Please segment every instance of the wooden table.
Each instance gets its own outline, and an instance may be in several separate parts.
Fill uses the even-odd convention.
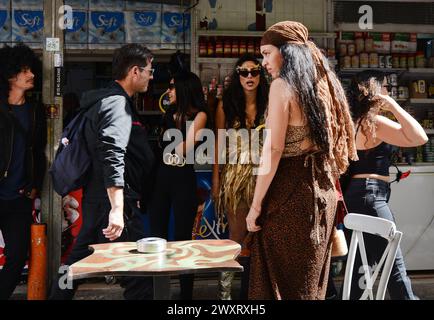
[[[241,251],[241,245],[231,240],[192,240],[188,241],[176,241],[167,243],[167,249],[165,253],[150,254],[137,252],[136,242],[122,242],[91,245],[92,254],[70,266],[68,273],[69,280],[75,280],[92,277],[113,276],[152,276],[154,280],[154,299],[163,300],[170,299],[170,276],[184,274],[231,271],[236,272],[242,272],[243,268],[235,259]]]

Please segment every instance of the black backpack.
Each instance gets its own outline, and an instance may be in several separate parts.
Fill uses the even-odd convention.
[[[65,196],[71,192],[82,187],[87,183],[89,176],[88,172],[89,172],[91,165],[91,158],[88,151],[86,141],[84,135],[84,127],[86,120],[85,114],[88,109],[83,109],[78,113],[64,129],[52,166],[49,170],[52,180],[54,190],[61,196]]]

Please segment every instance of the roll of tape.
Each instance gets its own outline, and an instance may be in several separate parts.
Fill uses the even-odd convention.
[[[151,237],[147,238],[144,238],[137,241],[137,250],[138,252],[147,253],[158,253],[166,251],[167,243],[168,242],[164,239],[155,237]]]

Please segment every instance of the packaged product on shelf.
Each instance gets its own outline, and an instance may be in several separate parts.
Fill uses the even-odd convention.
[[[360,56],[360,68],[368,68],[369,66],[369,54],[365,52],[366,53],[361,53]]]
[[[232,39],[228,37],[227,36],[224,40],[224,57],[228,58],[231,57],[232,53]]]
[[[223,43],[223,39],[221,37],[217,37],[216,42],[215,53],[216,57],[223,57],[224,55]]]
[[[400,66],[400,56],[397,54],[393,54],[392,57],[392,68],[399,68]]]
[[[251,37],[248,41],[247,46],[247,53],[252,54],[250,55],[254,55],[255,51],[255,48],[254,41]]]
[[[245,39],[241,39],[239,45],[239,56],[240,56],[244,55],[247,51],[247,45]]]
[[[406,99],[405,88],[407,87],[403,86],[399,86],[398,89],[398,99]]]
[[[359,68],[360,66],[359,61],[359,57],[358,55],[354,55],[353,57],[352,55],[351,62],[351,67],[354,68]]]
[[[369,59],[369,67],[372,68],[378,68],[379,64],[378,57],[378,53],[372,52],[371,54],[370,52]]]
[[[374,44],[373,39],[372,37],[368,35],[366,39],[365,40],[365,52],[369,53],[374,51],[374,46],[373,48]]]
[[[417,34],[413,33],[394,33],[392,38],[391,47],[391,52],[394,53],[411,53],[416,52],[417,44]]]
[[[398,99],[398,88],[396,86],[392,86],[391,89],[390,96],[394,99],[396,99],[394,100]]]
[[[393,74],[390,74],[388,79],[390,80],[388,81],[390,85],[395,86],[399,85],[398,84],[398,78],[397,74],[391,73]]]
[[[434,128],[433,125],[433,120],[431,119],[424,119],[423,121],[422,119],[422,124],[421,124],[424,129],[432,129]]]
[[[427,96],[426,85],[425,80],[416,80],[412,82],[410,89],[410,96],[411,98],[422,99],[427,98]]]
[[[135,43],[139,42],[146,43],[146,46],[151,49],[159,49],[161,46],[161,4],[147,4],[147,6],[142,6],[140,11],[137,10],[133,11],[125,11],[126,33],[126,43]]]
[[[417,50],[417,33],[411,33],[409,43],[408,50],[407,52],[411,53],[415,53]]]
[[[235,38],[233,38],[232,41],[231,54],[232,58],[237,58],[239,55],[239,39]]]
[[[175,5],[170,5],[162,4],[162,12],[161,49],[172,49],[183,48],[185,43],[186,50],[190,48],[191,38],[191,13],[185,13],[185,8]]]
[[[96,44],[95,49],[99,45],[115,45],[114,46],[123,44],[125,41],[125,23],[124,12],[108,11],[90,11],[89,32],[89,42],[92,44]]]
[[[12,28],[11,24],[11,20],[9,10],[9,0],[0,0],[0,42],[7,42],[11,41]]]
[[[205,38],[206,37],[200,37],[199,40],[199,57],[206,57],[207,55],[207,42]]]
[[[406,70],[407,66],[407,55],[405,54],[401,54],[400,57],[400,68],[405,68]]]
[[[355,39],[356,47],[356,53],[358,54],[365,51],[365,41],[363,37],[363,33],[358,33],[356,36],[356,41]]]
[[[347,48],[347,52],[349,56],[351,56],[355,55],[356,51],[356,48],[354,43],[349,43],[351,44],[348,44]]]
[[[386,66],[386,62],[385,57],[384,55],[380,55],[379,53],[378,58],[378,67],[381,68],[385,68]]]
[[[372,32],[368,34],[372,37],[373,41],[373,51],[380,53],[386,54],[390,53],[391,49],[391,40],[390,33],[389,33]]]
[[[407,62],[408,68],[415,68],[415,54],[411,53],[413,54],[408,54]]]
[[[403,99],[409,99],[409,88],[406,86],[405,85],[403,89],[404,91],[404,95]]]
[[[44,23],[43,4],[43,0],[31,0],[27,1],[12,1],[12,42],[24,42],[32,48],[42,48],[43,36]]]
[[[214,57],[215,55],[215,45],[214,40],[213,38],[209,38],[207,44],[207,56],[210,57]]]
[[[351,57],[349,56],[345,56],[344,59],[344,63],[343,67],[346,68],[351,68]]]
[[[347,44],[343,43],[342,42],[339,46],[339,52],[341,57],[343,57],[347,55]]]
[[[431,83],[429,88],[428,97],[430,98],[434,98],[434,83]]]
[[[386,55],[385,58],[385,64],[386,68],[387,68],[391,69],[393,67],[392,60],[392,55]]]
[[[425,66],[426,61],[425,56],[423,51],[418,51],[416,54],[415,60],[416,68],[424,68]]]
[[[338,35],[339,39],[339,43],[347,43],[345,44],[353,43],[355,39],[355,33],[350,31],[351,32],[345,31],[343,31]]]

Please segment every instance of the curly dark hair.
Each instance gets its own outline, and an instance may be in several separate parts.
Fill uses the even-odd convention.
[[[245,54],[239,58],[235,65],[230,77],[230,83],[223,93],[223,107],[226,119],[226,126],[232,128],[235,122],[239,121],[241,129],[246,127],[246,114],[245,110],[246,106],[246,100],[242,86],[237,71],[237,67],[239,67],[245,62],[249,61],[260,65],[260,62],[252,54]],[[263,117],[268,104],[268,99],[269,85],[262,67],[261,66],[259,84],[257,88],[256,105],[257,112],[255,122],[255,126],[258,126],[261,119]]]
[[[19,43],[13,47],[6,45],[0,49],[0,102],[7,101],[10,89],[9,80],[13,78],[22,71],[27,68],[28,68],[35,74],[35,87],[38,86],[37,80],[41,81],[36,75],[41,73],[39,73],[42,64],[32,49],[22,43]]]
[[[311,51],[307,45],[284,44],[280,47],[280,51],[283,57],[283,64],[280,73],[280,77],[285,80],[296,94],[299,104],[302,108],[303,113],[307,120],[310,127],[312,140],[320,150],[325,151],[329,149],[330,143],[326,126],[324,125],[327,121],[325,107],[318,95],[316,68],[314,60]],[[327,63],[325,60],[323,63]]]
[[[376,98],[381,91],[385,75],[383,72],[375,70],[365,70],[355,75],[352,80],[348,92],[348,99],[353,120],[357,127],[361,127],[362,131],[365,136],[371,136],[375,139],[375,128],[376,124],[375,117],[378,113],[382,104],[381,100]]]

